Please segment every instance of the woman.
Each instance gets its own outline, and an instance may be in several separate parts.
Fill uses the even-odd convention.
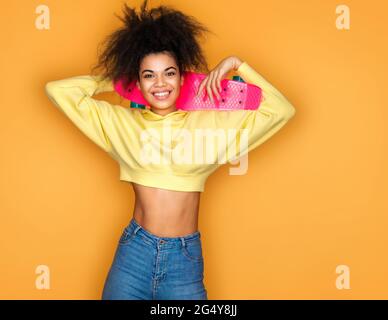
[[[232,146],[238,142],[240,146],[239,158],[268,139],[283,126],[295,113],[295,109],[282,94],[245,62],[235,56],[227,56],[210,73],[198,42],[198,36],[208,30],[193,18],[171,8],[163,6],[146,11],[147,1],[143,1],[139,15],[125,4],[125,26],[108,37],[106,50],[100,55],[97,67],[104,67],[104,75],[84,75],[46,83],[46,92],[55,105],[84,133],[118,162],[120,166],[120,180],[131,182],[136,197],[132,219],[122,232],[114,258],[105,283],[102,299],[208,299],[203,280],[204,262],[202,252],[201,234],[198,229],[198,215],[200,199],[207,177],[222,164],[238,158]],[[184,81],[185,70],[209,72],[198,89],[198,95],[205,93],[210,100],[222,98],[220,82],[231,71],[236,71],[247,82],[255,84],[262,89],[263,97],[259,110],[211,111],[184,111],[177,109],[175,104]],[[91,98],[94,94],[114,90],[112,80],[124,79],[126,85],[134,80],[149,104],[150,109],[127,108]],[[199,156],[204,150],[199,149],[194,132],[199,129],[232,130],[236,133],[226,144],[216,143],[206,144],[207,150],[215,151],[205,160]],[[241,149],[245,137],[246,147]]]

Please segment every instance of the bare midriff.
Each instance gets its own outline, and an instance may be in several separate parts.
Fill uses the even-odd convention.
[[[183,192],[144,186],[132,182],[133,189],[135,193],[135,203],[133,216],[137,223],[143,227],[147,231],[159,237],[176,237],[188,235],[198,231],[198,217],[200,198],[200,192]]]

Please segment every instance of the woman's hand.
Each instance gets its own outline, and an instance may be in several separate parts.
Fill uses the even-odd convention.
[[[238,57],[234,56],[229,56],[221,61],[214,69],[210,71],[206,78],[203,79],[199,87],[197,92],[196,97],[200,95],[202,90],[206,86],[207,95],[208,95],[213,104],[214,103],[212,91],[220,101],[221,98],[219,93],[222,91],[221,84],[221,80],[232,70],[237,70],[240,65],[241,65],[242,61]]]

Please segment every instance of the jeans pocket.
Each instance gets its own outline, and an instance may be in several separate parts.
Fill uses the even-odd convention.
[[[124,245],[128,245],[133,239],[135,235],[134,229],[132,228],[131,230],[128,226],[126,227],[125,227],[121,235],[119,240],[119,244]]]
[[[203,261],[202,246],[201,241],[198,237],[197,239],[189,241],[186,241],[184,246],[182,246],[182,251],[184,256],[190,260],[193,261]]]

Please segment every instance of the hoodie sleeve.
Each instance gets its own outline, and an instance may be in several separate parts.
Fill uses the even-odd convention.
[[[83,75],[59,80],[47,82],[45,88],[46,93],[55,106],[60,110],[89,138],[105,151],[111,153],[111,143],[108,133],[113,123],[112,119],[114,114],[118,114],[120,106],[110,104],[110,102],[93,99],[92,96],[101,92],[110,91],[114,91],[113,82],[109,79],[104,79],[100,76]]]
[[[232,159],[230,153],[236,153],[239,157],[246,154],[266,141],[284,126],[295,114],[295,109],[291,103],[273,86],[262,76],[244,61],[237,70],[237,73],[248,83],[254,84],[262,89],[262,99],[259,108],[255,110],[218,111],[216,114],[217,127],[226,127],[237,129],[236,138],[232,143],[238,140],[239,144],[233,152],[228,152],[228,161]]]

